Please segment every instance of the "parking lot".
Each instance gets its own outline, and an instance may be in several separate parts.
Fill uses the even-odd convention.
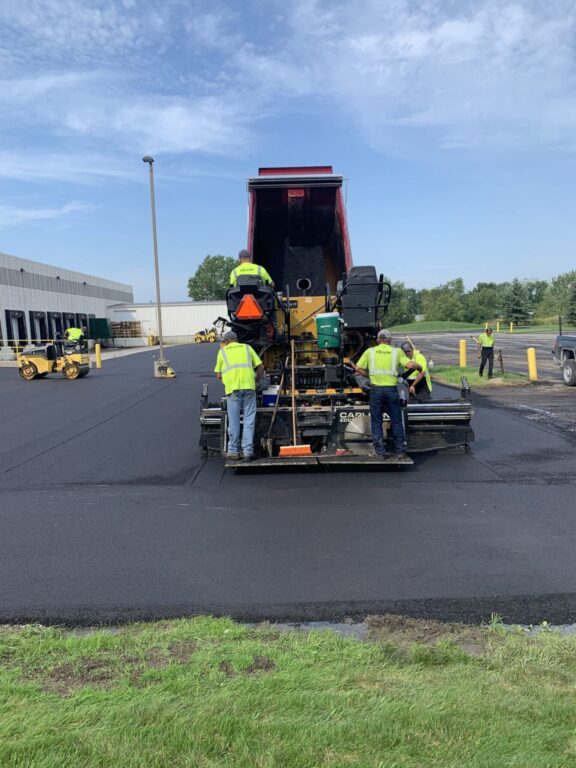
[[[473,423],[477,439],[470,454],[422,454],[408,470],[237,473],[226,471],[220,458],[203,458],[198,447],[198,413],[201,384],[207,381],[214,398],[222,393],[211,373],[217,348],[212,344],[171,348],[168,354],[179,375],[175,380],[157,380],[152,377],[152,351],[111,360],[84,379],[70,382],[58,377],[23,383],[13,368],[0,369],[0,395],[5,413],[0,441],[0,537],[4,545],[0,568],[0,621],[36,621],[84,624],[177,616],[200,612],[231,615],[239,619],[332,620],[390,611],[419,616],[477,621],[498,613],[510,622],[573,622],[576,618],[576,521],[573,514],[574,440],[562,425],[520,415],[523,398],[546,387],[532,387],[488,396],[479,394]],[[558,385],[565,403],[576,393]]]

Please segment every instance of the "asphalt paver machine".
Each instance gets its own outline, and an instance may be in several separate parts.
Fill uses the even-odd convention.
[[[383,462],[370,456],[372,449],[368,382],[357,375],[352,365],[367,348],[374,345],[391,298],[391,287],[373,266],[353,266],[342,194],[343,179],[327,167],[261,168],[257,177],[248,180],[249,204],[249,246],[255,262],[267,269],[276,287],[266,285],[256,276],[243,276],[226,293],[228,318],[219,318],[223,333],[228,327],[236,332],[240,341],[252,345],[264,362],[268,377],[259,391],[254,446],[256,459],[249,465],[251,469],[268,466],[315,465],[361,465]],[[466,446],[474,439],[471,425],[472,407],[465,381],[459,397],[418,403],[404,402],[403,413],[408,453]],[[226,399],[210,403],[206,384],[200,399],[201,448],[207,453],[226,453],[227,441]],[[296,442],[310,446],[309,455],[285,456],[282,448]],[[389,435],[389,419],[384,417],[384,428]],[[227,466],[237,467],[240,463],[228,460]],[[414,463],[406,457],[395,463]]]

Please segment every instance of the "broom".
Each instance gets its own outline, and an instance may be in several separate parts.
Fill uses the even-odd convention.
[[[293,442],[293,446],[281,446],[279,455],[282,457],[306,456],[311,455],[311,445],[298,445],[296,442],[297,438],[296,427],[295,387],[295,346],[294,339],[291,339],[291,390],[292,412]]]

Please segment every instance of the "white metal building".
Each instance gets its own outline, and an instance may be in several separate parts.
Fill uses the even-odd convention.
[[[218,317],[227,317],[226,305],[225,301],[201,302],[176,302],[162,303],[162,319],[163,335],[165,343],[170,344],[187,343],[193,341],[195,333],[206,328],[211,328]],[[130,346],[141,344],[146,344],[146,338],[149,334],[157,336],[158,330],[156,303],[141,304],[127,303],[108,307],[108,316],[111,322],[136,322],[141,324],[142,338],[138,339],[114,340],[117,346],[123,344]]]
[[[53,338],[56,332],[62,332],[66,327],[87,325],[90,317],[107,318],[110,304],[133,301],[133,289],[130,285],[103,279],[82,273],[0,253],[0,348]]]

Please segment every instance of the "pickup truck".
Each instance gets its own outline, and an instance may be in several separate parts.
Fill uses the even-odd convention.
[[[557,365],[562,367],[563,380],[565,385],[570,386],[576,386],[576,336],[564,335],[558,335],[556,339],[555,346],[553,352],[554,360]]]

